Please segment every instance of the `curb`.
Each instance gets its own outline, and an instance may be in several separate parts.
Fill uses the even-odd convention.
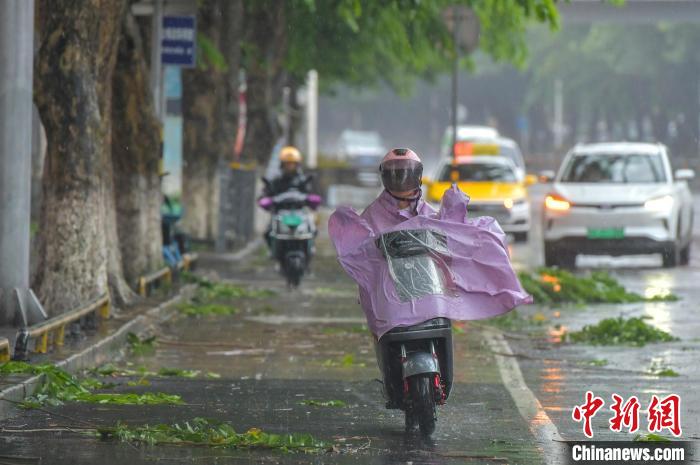
[[[166,311],[186,298],[190,297],[196,288],[196,284],[190,284],[185,286],[172,298],[126,322],[113,333],[87,347],[81,351],[65,359],[55,363],[55,366],[73,374],[81,370],[99,365],[114,359],[119,350],[125,346],[128,333],[132,332],[138,334],[142,333],[156,321],[161,322],[171,317]],[[42,382],[42,375],[36,375],[0,391],[0,401],[5,400],[7,402],[0,402],[0,421],[16,415],[18,408],[15,404],[32,395]]]

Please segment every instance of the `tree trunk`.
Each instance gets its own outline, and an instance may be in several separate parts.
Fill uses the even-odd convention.
[[[142,39],[134,18],[129,13],[123,24],[113,81],[113,102],[112,155],[114,170],[117,230],[124,274],[128,282],[135,284],[140,276],[163,266],[160,210],[162,198],[159,173],[160,125],[155,110],[149,85]]]
[[[51,314],[58,314],[78,306],[108,290],[108,273],[118,298],[128,295],[128,290],[121,289],[120,262],[114,262],[117,245],[111,233],[113,199],[111,190],[110,126],[111,76],[113,70],[120,27],[126,5],[125,0],[38,0],[39,31],[43,33],[35,65],[35,97],[47,135],[47,153],[43,184],[43,201],[39,232],[40,261],[34,286],[40,298]]]
[[[183,72],[183,186],[182,199],[184,211],[183,228],[194,238],[208,240],[214,239],[214,231],[211,227],[215,207],[213,202],[218,181],[215,176],[217,163],[222,149],[218,127],[220,123],[217,119],[221,112],[218,107],[223,103],[225,84],[222,71],[207,61],[207,57],[200,56],[198,60],[206,65]],[[222,13],[219,0],[206,0],[199,6],[197,19],[198,33],[218,46],[222,28]]]
[[[276,119],[276,114],[273,110],[280,101],[282,84],[284,81],[283,60],[286,53],[287,43],[285,20],[285,2],[267,1],[247,5],[248,9],[246,17],[247,32],[246,37],[248,45],[247,56],[246,94],[247,100],[247,124],[243,155],[247,159],[257,161],[259,165],[264,166],[268,163],[272,149],[280,135],[280,129]]]
[[[183,72],[183,117],[184,123],[183,146],[183,190],[182,197],[184,209],[183,227],[189,234],[198,239],[213,240],[218,229],[219,188],[218,167],[221,160],[229,157],[232,152],[236,129],[238,108],[238,75],[240,67],[240,44],[242,36],[242,25],[243,9],[241,0],[206,0],[199,6],[197,23],[199,34],[209,40],[221,53],[225,60],[225,65],[215,63],[208,56],[200,56],[201,67]]]

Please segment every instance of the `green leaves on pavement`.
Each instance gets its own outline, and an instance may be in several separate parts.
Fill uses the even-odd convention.
[[[213,315],[224,316],[237,314],[240,310],[237,308],[232,306],[217,304],[199,304],[190,303],[186,304],[183,304],[177,307],[182,314],[189,316],[209,316]]]
[[[156,336],[152,336],[141,338],[133,332],[129,332],[127,335],[127,343],[132,353],[137,356],[151,355],[155,354]]]
[[[311,406],[326,407],[347,407],[347,403],[343,401],[339,400],[333,400],[323,401],[310,399],[308,400],[304,400],[298,403],[301,405]]]
[[[230,448],[234,449],[249,448],[274,449],[292,452],[320,452],[328,449],[329,445],[307,434],[276,434],[268,433],[256,428],[250,429],[244,433],[237,433],[229,423],[201,418],[196,418],[189,422],[135,427],[119,424],[113,428],[98,428],[98,436],[103,439],[116,439],[123,442],[151,444],[183,444]]]
[[[81,402],[105,404],[137,405],[158,404],[183,404],[180,396],[161,393],[96,393],[92,391],[108,387],[96,379],[91,378],[80,380],[69,373],[51,364],[33,365],[22,362],[8,362],[0,367],[0,373],[7,374],[19,374],[44,375],[44,381],[31,397],[27,398],[21,405],[26,408],[35,408],[44,405],[61,405],[66,402]]]
[[[328,367],[340,367],[344,368],[357,367],[364,367],[367,365],[363,362],[356,362],[354,355],[350,354],[347,354],[337,359],[328,359],[323,362],[321,366]]]
[[[242,298],[246,298],[257,299],[271,297],[277,294],[273,291],[268,289],[251,289],[244,286],[240,286],[229,283],[215,282],[190,272],[184,272],[182,275],[185,280],[198,284],[199,288],[194,300],[198,302],[204,302]]]
[[[645,318],[635,317],[626,319],[622,317],[605,319],[594,325],[585,325],[582,330],[569,333],[567,337],[570,341],[590,344],[595,345],[631,345],[641,347],[648,343],[665,342],[677,341],[679,339],[664,331],[654,327],[645,322]]]
[[[556,303],[574,303],[578,304],[595,303],[625,303],[651,301],[673,301],[678,300],[677,296],[671,294],[669,295],[646,298],[638,294],[629,292],[616,280],[607,273],[602,271],[596,271],[587,276],[581,277],[564,270],[549,268],[540,268],[534,273],[519,272],[519,278],[525,290],[533,296],[537,304]]]

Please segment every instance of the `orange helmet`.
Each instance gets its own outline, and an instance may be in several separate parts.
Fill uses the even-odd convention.
[[[279,157],[280,163],[285,163],[289,162],[302,163],[302,157],[300,151],[296,147],[290,146],[286,146],[281,149]]]

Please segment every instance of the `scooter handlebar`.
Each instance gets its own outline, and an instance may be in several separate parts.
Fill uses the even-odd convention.
[[[273,205],[273,201],[271,197],[263,197],[258,200],[258,206],[265,210],[269,210]]]
[[[307,197],[307,203],[311,208],[316,209],[320,205],[322,201],[322,197],[320,195],[314,194],[309,194]]]

